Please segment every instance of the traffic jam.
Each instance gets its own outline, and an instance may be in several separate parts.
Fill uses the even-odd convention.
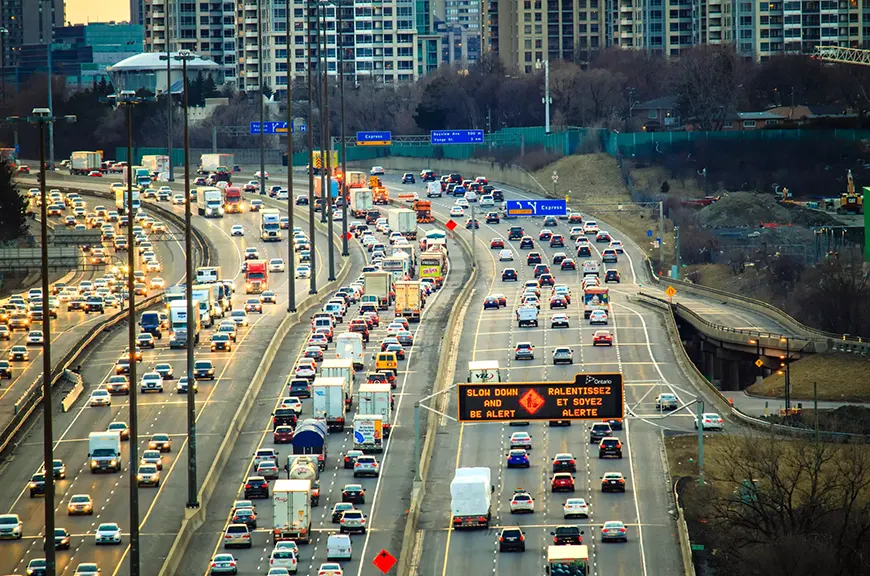
[[[225,502],[228,512],[205,574],[267,574],[271,576],[300,573],[328,576],[356,573],[371,520],[372,506],[407,377],[412,368],[416,338],[426,324],[425,308],[437,296],[449,270],[445,233],[421,228],[413,210],[376,206],[371,189],[354,186],[350,188],[349,229],[366,254],[366,263],[359,276],[336,291],[310,318],[310,332],[304,340],[286,379],[282,394],[268,412],[259,412],[264,430],[246,468],[233,501]],[[294,200],[303,205],[304,196]]]

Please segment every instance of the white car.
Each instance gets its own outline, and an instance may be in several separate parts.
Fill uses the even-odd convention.
[[[269,566],[274,567],[283,567],[288,569],[291,573],[296,573],[298,569],[298,562],[296,552],[292,550],[282,549],[273,549],[270,556]]]
[[[717,413],[703,413],[701,416],[701,425],[704,430],[724,430],[724,421]],[[696,418],[695,423],[695,429],[698,429],[698,421]]]
[[[464,217],[464,210],[462,207],[458,206],[453,206],[450,211],[450,213],[449,213],[451,217]]]
[[[95,544],[121,544],[121,530],[118,524],[114,523],[104,523],[99,525],[95,532]]]
[[[464,208],[468,208],[470,207],[469,203],[467,199],[463,197],[464,198],[460,198],[455,201],[455,205]]]
[[[261,171],[257,170],[254,174],[254,177],[258,179],[261,177]],[[262,173],[262,177],[267,180],[269,179],[269,174],[266,170],[266,172]]]
[[[599,231],[599,227],[596,221],[587,221],[583,226],[584,234],[597,234]]]
[[[340,564],[336,563],[322,563],[319,568],[317,572],[318,576],[343,576],[343,571]]]
[[[381,166],[373,166],[370,171],[370,175],[379,176],[385,175],[385,169]]]
[[[532,441],[531,437],[528,433],[524,432],[515,432],[511,434],[510,441],[510,448],[524,448],[528,450],[532,449]]]
[[[622,254],[624,251],[624,246],[622,242],[623,241],[616,240],[612,240],[609,246],[610,248],[615,250],[618,254]]]
[[[295,369],[295,375],[300,378],[314,378],[316,374],[316,369],[313,363],[304,363],[300,362]]]
[[[288,200],[289,196],[288,190],[282,189],[277,192],[275,199],[280,200]]]
[[[601,324],[606,325],[608,324],[608,316],[606,311],[602,310],[593,310],[590,314],[589,321],[591,325]]]
[[[159,277],[155,277],[150,280],[151,288],[152,289],[163,289],[165,286],[165,282],[163,278]]]
[[[513,261],[514,259],[512,251],[509,249],[504,249],[499,251],[499,261]]]
[[[286,397],[282,398],[281,408],[288,408],[293,410],[297,415],[301,413],[303,409],[303,405],[300,399],[294,396]]]
[[[299,279],[310,278],[311,274],[311,270],[310,266],[306,265],[301,265],[296,268],[296,278]]]
[[[150,391],[156,391],[160,393],[164,391],[163,379],[159,372],[153,371],[144,374],[140,382],[140,390],[143,394]]]
[[[100,406],[112,406],[112,401],[111,396],[108,390],[102,389],[98,389],[93,391],[90,395],[89,400],[89,404],[91,407]]]
[[[492,196],[493,195],[482,195],[479,203],[481,207],[494,206],[494,200]]]
[[[248,326],[249,322],[248,321],[247,313],[243,310],[233,310],[230,315],[230,319],[234,321],[237,326]]]
[[[175,194],[172,198],[172,204],[175,205],[184,205],[185,201],[185,199],[183,195],[179,194]]]
[[[526,490],[516,490],[513,495],[510,501],[510,513],[512,514],[521,512],[534,513],[534,499]]]
[[[153,259],[146,262],[146,272],[150,273],[161,272],[162,270],[162,265],[155,259]]]
[[[243,237],[244,235],[244,228],[242,225],[236,224],[231,227],[231,236],[236,236]]]
[[[42,330],[33,330],[28,333],[26,340],[28,345],[44,345],[44,336]]]
[[[337,209],[333,210],[333,221],[335,222],[339,222],[343,220],[343,211],[340,209]]]
[[[464,198],[469,202],[477,202],[478,198],[476,193],[472,191],[469,191],[465,193]]]
[[[285,264],[283,259],[279,258],[274,258],[269,260],[268,265],[268,269],[270,273],[285,272]]]
[[[579,517],[588,518],[589,514],[589,506],[583,498],[568,498],[563,506],[563,517],[566,519]]]

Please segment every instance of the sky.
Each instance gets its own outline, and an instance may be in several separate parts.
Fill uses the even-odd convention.
[[[113,21],[118,22],[129,21],[130,16],[129,9],[129,2],[125,0],[65,0],[65,16],[68,24],[85,24],[91,22],[106,22]]]

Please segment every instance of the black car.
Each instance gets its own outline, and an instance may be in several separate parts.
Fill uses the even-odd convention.
[[[499,537],[499,552],[516,551],[525,552],[525,543],[524,532],[518,527],[506,527],[501,530]]]
[[[534,243],[531,237],[527,236],[526,236],[524,237],[523,237],[520,243],[520,247],[521,249],[530,248],[528,249],[534,248]]]
[[[612,430],[609,424],[605,423],[595,423],[592,427],[590,433],[590,443],[596,443],[600,441],[604,438],[612,436]]]
[[[56,550],[70,550],[70,533],[64,528],[56,528],[54,531],[54,546]]]
[[[5,361],[0,361],[0,378],[12,379],[12,371],[9,362],[4,360]]]
[[[273,414],[273,430],[279,426],[288,425],[295,427],[297,423],[298,417],[295,411],[289,408],[278,408]]]
[[[570,526],[565,525],[561,526],[558,526],[555,531],[551,533],[554,545],[582,545],[582,535],[585,533],[576,526]]]
[[[424,170],[421,175],[421,180],[424,182],[436,181],[437,177],[436,173],[432,170]]]
[[[45,479],[45,475],[41,473],[35,473],[31,478],[29,485],[29,489],[30,497],[32,498],[36,496],[44,496],[46,488]]]
[[[530,252],[527,257],[527,265],[538,265],[542,263],[542,257],[540,253],[536,252]]]
[[[582,245],[578,248],[577,255],[579,257],[590,257],[591,255],[591,251],[589,246],[587,245]]]
[[[566,254],[560,252],[553,255],[553,259],[552,260],[554,265],[558,265],[562,263],[561,262],[567,258]]]
[[[91,297],[86,300],[84,311],[87,313],[92,312],[96,312],[105,313],[104,304],[102,297]]]
[[[503,202],[504,200],[504,195],[502,190],[498,189],[493,189],[491,192],[494,201],[499,202]],[[485,185],[484,190],[487,189]]]
[[[605,283],[612,282],[620,283],[620,275],[617,269],[607,269],[604,280]]]
[[[507,268],[502,273],[502,282],[509,281],[518,281],[518,276],[517,271],[511,268]]]
[[[300,206],[307,205],[309,201],[307,196],[305,195],[297,195],[295,200],[295,204]]]
[[[620,439],[613,437],[606,437],[601,439],[599,446],[599,458],[603,458],[609,456],[614,456],[620,459],[622,458],[622,445]]]
[[[524,234],[524,229],[518,226],[514,226],[509,229],[508,236],[508,240],[519,240],[523,238]]]
[[[461,184],[463,180],[461,174],[457,173],[450,173],[449,178],[451,183]]]
[[[564,238],[561,234],[557,234],[552,236],[550,240],[550,247],[564,247]]]
[[[500,218],[496,212],[491,212],[486,215],[486,224],[497,224],[500,222]]]
[[[404,173],[402,179],[402,183],[405,184],[414,184],[416,183],[414,174],[410,173]]]
[[[366,232],[369,230],[369,226],[365,224],[361,224],[357,226],[356,226],[353,231],[356,237],[359,238]]]
[[[295,378],[289,382],[288,389],[288,395],[300,398],[311,398],[311,384],[307,379]]]
[[[563,453],[565,454],[557,454],[552,463],[552,472],[569,472],[574,473],[577,471],[576,460],[571,454]]]
[[[342,502],[350,502],[356,504],[365,504],[365,491],[361,485],[357,484],[347,484],[342,491]]]
[[[196,361],[194,367],[194,379],[198,380],[202,379],[215,380],[215,370],[211,361]]]
[[[268,482],[261,476],[252,476],[247,479],[244,490],[244,499],[265,498],[269,498],[270,495]]]

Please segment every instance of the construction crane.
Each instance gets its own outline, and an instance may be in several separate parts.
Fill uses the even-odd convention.
[[[816,46],[812,58],[828,62],[870,66],[870,50],[835,46]]]

